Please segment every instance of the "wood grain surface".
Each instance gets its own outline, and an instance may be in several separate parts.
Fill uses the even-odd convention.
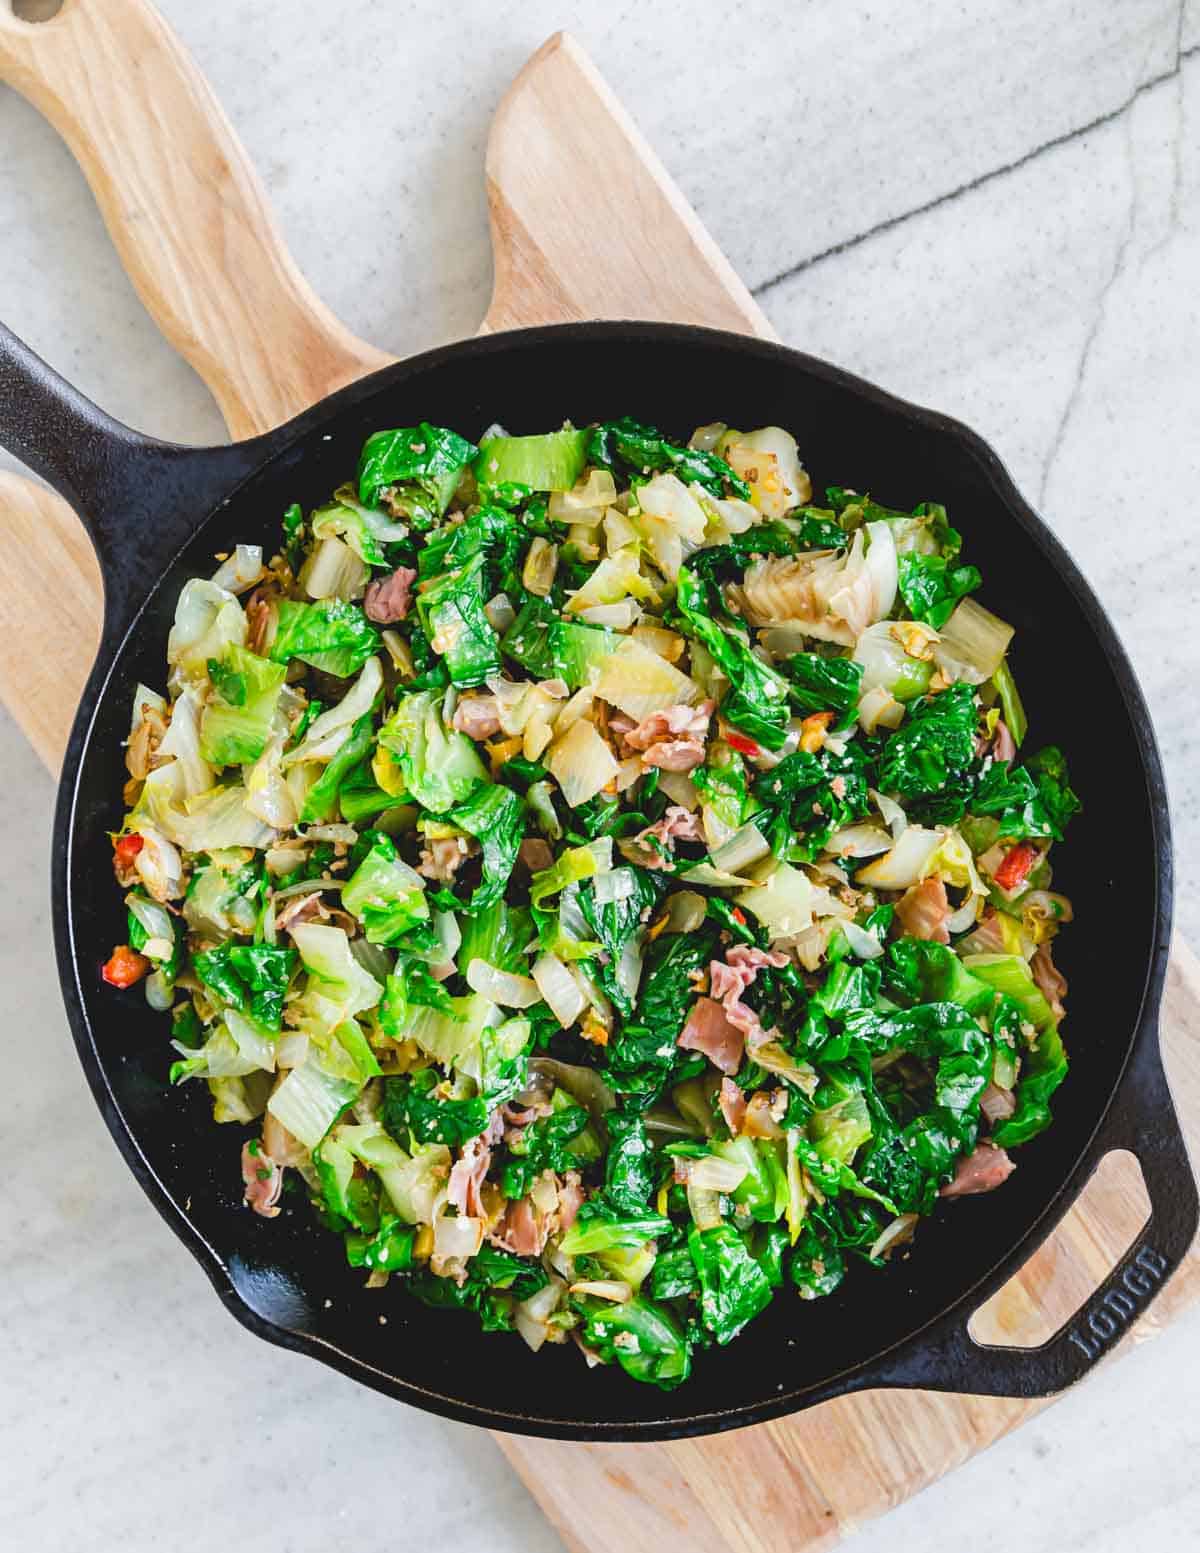
[[[235,437],[268,428],[389,359],[351,336],[316,298],[282,246],[257,179],[222,112],[195,67],[146,0],[67,0],[58,18],[37,28],[16,22],[0,4],[0,77],[21,90],[60,129],[86,172],[119,251],[153,318],[210,386]],[[831,1546],[846,1531],[904,1499],[1047,1405],[922,1393],[872,1393],[713,1440],[637,1446],[570,1445],[496,1437],[571,1547],[597,1553],[627,1553],[631,1546],[802,1553]],[[640,317],[697,322],[771,337],[769,325],[589,60],[572,40],[557,34],[529,61],[495,115],[486,166],[497,279],[485,330],[590,317]],[[0,663],[0,694],[49,766],[57,769],[83,676],[81,645],[97,640],[100,614],[99,572],[71,510],[40,486],[0,474],[0,518],[21,538],[0,601],[0,627],[31,651]],[[1020,1274],[975,1314],[971,1332],[989,1342],[1039,1343],[1073,1313],[1128,1246],[1148,1214],[1137,1162],[1116,1152],[1104,1161],[1077,1205]],[[1184,945],[1173,956],[1162,1023],[1168,1070],[1194,1147],[1200,1146],[1200,965]],[[1196,1251],[1126,1341],[1143,1341],[1200,1295]],[[50,581],[67,590],[76,633],[70,642],[32,607]]]

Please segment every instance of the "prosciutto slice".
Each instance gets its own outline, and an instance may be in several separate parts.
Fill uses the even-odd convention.
[[[1005,1150],[987,1142],[980,1142],[971,1154],[960,1159],[953,1179],[941,1189],[940,1195],[945,1198],[981,1194],[995,1189],[1005,1182],[1016,1167]]]
[[[280,1214],[278,1203],[283,1183],[283,1170],[262,1147],[261,1141],[251,1140],[242,1148],[241,1165],[244,1187],[244,1203],[261,1216],[271,1218]]]
[[[909,888],[896,905],[896,914],[906,935],[927,941],[949,944],[950,938],[947,920],[951,913],[944,882],[939,878],[930,877]]]
[[[745,1033],[730,1022],[722,1005],[709,997],[703,996],[697,999],[676,1044],[682,1049],[698,1051],[705,1055],[720,1072],[731,1076],[737,1072],[742,1063],[745,1045]]]

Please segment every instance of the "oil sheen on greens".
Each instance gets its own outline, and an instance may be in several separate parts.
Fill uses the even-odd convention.
[[[159,687],[137,687],[126,754],[128,811],[113,849],[128,931],[102,974],[115,998],[137,983],[163,1019],[163,1071],[227,1125],[212,1145],[269,1239],[279,1216],[316,1214],[371,1320],[395,1299],[415,1298],[487,1329],[577,1364],[579,1351],[637,1381],[671,1389],[769,1309],[798,1333],[805,1307],[906,1250],[921,1216],[972,1211],[955,1199],[998,1188],[1050,1121],[1067,1068],[1054,937],[1073,909],[1052,887],[1050,853],[1079,806],[1059,747],[1030,748],[1007,625],[941,505],[899,510],[842,486],[817,501],[790,432],[713,424],[681,436],[628,418],[524,436],[499,427],[380,427],[322,507],[284,512],[277,548],[245,542],[182,590]]]

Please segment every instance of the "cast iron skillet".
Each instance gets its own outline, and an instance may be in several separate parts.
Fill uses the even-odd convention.
[[[63,991],[81,1061],[111,1133],[152,1202],[200,1263],[231,1312],[258,1336],[312,1356],[381,1391],[439,1413],[505,1430],[573,1439],[652,1440],[742,1426],[864,1388],[913,1387],[1009,1396],[1046,1395],[1071,1383],[1112,1343],[1185,1255],[1197,1224],[1197,1193],[1160,1063],[1156,1027],[1171,928],[1171,856],[1164,779],[1145,704],[1110,621],[1068,555],[1020,497],[991,449],[967,429],[805,355],[754,339],[686,326],[596,322],[492,335],[439,349],[355,383],[280,430],[234,447],[196,450],[152,441],[108,419],[5,331],[0,332],[0,439],[73,502],[89,529],[105,575],[106,613],[101,647],[70,737],[59,796],[53,850],[55,935]],[[698,1354],[692,1381],[670,1395],[636,1384],[614,1368],[586,1372],[573,1346],[530,1355],[520,1339],[482,1335],[471,1317],[425,1309],[399,1292],[367,1293],[302,1205],[267,1223],[242,1208],[237,1130],[214,1128],[201,1086],[170,1090],[164,1017],[101,983],[98,966],[126,933],[107,835],[122,819],[123,754],[134,683],[162,684],[166,637],[180,586],[238,540],[277,544],[281,513],[294,500],[311,509],[348,475],[370,430],[428,419],[474,436],[497,417],[517,433],[629,414],[683,432],[719,417],[744,426],[780,421],[796,432],[816,486],[849,482],[895,505],[944,500],[986,579],[983,597],[1016,626],[1015,668],[1037,740],[1064,744],[1086,807],[1055,856],[1058,877],[1078,907],[1059,957],[1072,984],[1069,1029],[1074,1065],[1057,1101],[1054,1129],[1018,1153],[1019,1169],[1001,1192],[947,1205],[920,1232],[912,1255],[879,1273],[859,1268],[837,1295],[806,1305],[787,1291],[730,1348]],[[1102,1155],[1118,1146],[1136,1153],[1145,1176],[1153,1214],[1132,1248],[1084,1311],[1040,1349],[978,1347],[965,1331],[970,1312],[1025,1261],[1077,1195]]]

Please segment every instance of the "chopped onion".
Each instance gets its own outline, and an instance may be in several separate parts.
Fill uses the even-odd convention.
[[[359,965],[381,984],[395,968],[395,954],[381,945],[371,943],[361,934],[350,940],[350,952]]]
[[[632,1290],[629,1284],[618,1280],[583,1280],[570,1285],[568,1292],[573,1295],[585,1295],[621,1304],[628,1303],[632,1297]]]
[[[480,1218],[463,1215],[452,1217],[442,1214],[434,1225],[433,1259],[443,1262],[453,1259],[464,1261],[475,1255],[483,1243],[484,1221]]]
[[[694,705],[700,698],[700,686],[663,657],[632,637],[621,638],[614,652],[604,659],[595,689],[600,697],[638,722],[655,712],[679,705]]]
[[[442,963],[452,962],[457,954],[462,941],[462,932],[454,912],[435,910],[433,914],[433,921],[443,950]]]
[[[543,1173],[536,1180],[530,1190],[529,1195],[533,1206],[539,1214],[548,1215],[556,1209],[558,1204],[558,1189],[553,1174]]]
[[[863,694],[859,701],[858,714],[860,725],[867,734],[875,733],[880,726],[893,729],[899,727],[904,715],[904,707],[884,688],[876,687]]]
[[[675,1137],[685,1137],[696,1138],[704,1136],[703,1130],[696,1121],[684,1117],[672,1107],[665,1105],[651,1107],[645,1114],[646,1127],[651,1133],[656,1132]]]
[[[696,1227],[701,1231],[718,1226],[722,1221],[720,1201],[720,1193],[713,1189],[696,1187],[690,1179],[687,1185],[687,1198],[690,1211]]]
[[[856,875],[856,884],[879,888],[903,890],[918,883],[927,874],[933,858],[945,839],[942,832],[911,825],[903,833],[890,851],[858,871]]]
[[[868,1252],[869,1257],[875,1259],[886,1256],[892,1249],[911,1240],[916,1226],[919,1221],[919,1214],[907,1213],[894,1218],[883,1230]]]
[[[808,1063],[800,1063],[786,1051],[779,1041],[771,1041],[754,1049],[753,1060],[763,1069],[787,1080],[811,1097],[819,1083],[819,1075]]]
[[[310,1038],[305,1033],[296,1031],[285,1031],[276,1040],[276,1062],[279,1069],[299,1068],[307,1058]]]
[[[705,919],[707,912],[705,897],[694,891],[684,890],[670,896],[667,901],[667,922],[663,932],[670,934],[680,934],[691,933],[698,929]]]
[[[558,560],[558,548],[543,537],[538,535],[531,542],[523,567],[522,584],[527,591],[541,597],[548,596],[553,586]]]
[[[709,452],[713,451],[728,428],[726,423],[715,422],[696,428],[689,440],[689,447],[700,451]]]
[[[148,1004],[155,1012],[164,1013],[171,1008],[174,998],[174,983],[168,981],[160,968],[146,978],[144,985],[145,998]]]
[[[707,1190],[725,1194],[733,1192],[742,1183],[749,1169],[744,1163],[728,1160],[715,1155],[708,1155],[689,1162],[688,1185],[702,1191]]]
[[[963,933],[969,930],[977,920],[983,901],[979,895],[969,892],[964,902],[946,920],[946,927],[951,934]]]
[[[694,812],[700,805],[700,796],[689,772],[661,770],[658,786],[672,801],[690,812]]]
[[[362,597],[371,574],[368,567],[351,547],[338,537],[330,535],[320,540],[303,565],[298,581],[310,598],[317,600],[332,598],[350,600]]]
[[[1014,634],[1014,628],[968,597],[960,602],[942,629],[940,640],[934,650],[935,661],[947,680],[981,684],[995,673],[1004,659]]]
[[[539,1055],[529,1059],[529,1070],[532,1075],[562,1089],[588,1110],[594,1119],[599,1119],[616,1105],[615,1094],[593,1069],[563,1062],[557,1059]]]
[[[314,825],[297,833],[302,840],[344,844],[351,847],[357,842],[359,833],[354,827],[345,824],[331,823],[332,824]]]
[[[516,617],[516,612],[507,594],[500,592],[485,604],[484,609],[489,623],[497,633],[503,634],[514,621]]]
[[[264,860],[267,872],[274,874],[285,875],[304,863],[307,856],[306,850],[299,843],[285,843],[267,850]]]
[[[619,867],[610,872],[598,875],[594,881],[594,890],[595,900],[598,905],[610,904],[633,895],[638,887],[631,868]]]
[[[567,965],[567,970],[584,997],[585,1005],[590,1007],[593,1012],[606,1029],[611,1030],[613,1026],[613,1006],[596,979],[591,976],[580,960]]]
[[[282,762],[285,766],[311,761],[329,762],[350,736],[353,723],[370,710],[383,686],[382,666],[378,657],[371,657],[366,662],[358,678],[342,700],[314,720],[307,730],[303,743],[285,755]]]
[[[852,920],[842,921],[842,929],[853,953],[861,959],[870,960],[880,957],[884,952],[884,947],[877,937]]]
[[[685,870],[681,877],[691,884],[721,888],[756,888],[755,881],[728,871],[717,869],[707,862],[700,862]]]
[[[825,845],[825,850],[838,857],[865,858],[879,855],[891,849],[893,838],[882,828],[868,822],[847,826],[832,835]]]
[[[559,521],[579,521],[580,513],[587,513],[613,505],[617,499],[616,485],[612,473],[605,469],[591,467],[570,490],[551,492],[548,507],[549,517]]]
[[[542,954],[532,967],[532,976],[543,998],[563,1028],[568,1028],[576,1022],[586,1006],[586,1000],[575,979],[562,961],[554,954]]]
[[[570,807],[575,808],[600,793],[618,774],[618,764],[608,744],[589,721],[579,720],[552,747],[548,763],[551,773],[559,783],[564,799]]]
[[[811,972],[818,969],[824,956],[830,938],[837,925],[837,920],[832,917],[814,922],[812,926],[791,939],[791,946],[803,968]]]
[[[814,886],[804,873],[784,862],[771,864],[757,875],[758,882],[755,887],[741,890],[735,898],[735,904],[753,914],[772,937],[788,937],[804,931],[812,922]]]
[[[626,599],[613,604],[603,604],[591,606],[578,611],[580,620],[594,626],[607,627],[621,631],[630,629],[642,613],[642,606],[632,599]]]
[[[235,594],[243,592],[256,584],[265,574],[261,546],[238,544],[234,551],[221,565],[211,580],[214,586]]]
[[[752,822],[741,827],[709,857],[713,868],[731,874],[741,874],[751,865],[768,856],[771,851],[770,843]]]
[[[319,893],[325,891],[339,891],[343,888],[345,880],[325,880],[319,878],[299,881],[279,888],[274,891],[273,900],[278,901],[299,894]]]
[[[541,994],[535,981],[529,977],[501,971],[479,957],[471,959],[466,971],[466,979],[472,990],[500,1005],[512,1008],[528,1008],[540,1000]]]
[[[635,1001],[642,972],[644,936],[642,932],[635,932],[626,943],[614,972],[616,981],[631,1002]]]
[[[549,1320],[558,1308],[566,1286],[562,1279],[551,1277],[550,1282],[527,1299],[517,1304],[514,1311],[514,1324],[530,1348],[536,1353],[547,1339]]]
[[[134,868],[146,889],[155,900],[161,902],[178,898],[183,892],[182,874],[183,865],[179,850],[152,826],[139,821],[137,829],[144,843],[134,859]]]
[[[412,678],[415,673],[415,666],[408,643],[398,632],[392,629],[384,629],[381,634],[382,641],[387,650],[393,666],[402,678]]]
[[[907,815],[899,803],[885,794],[871,789],[869,795],[876,805],[884,822],[890,829],[894,839],[898,839],[908,825]]]

